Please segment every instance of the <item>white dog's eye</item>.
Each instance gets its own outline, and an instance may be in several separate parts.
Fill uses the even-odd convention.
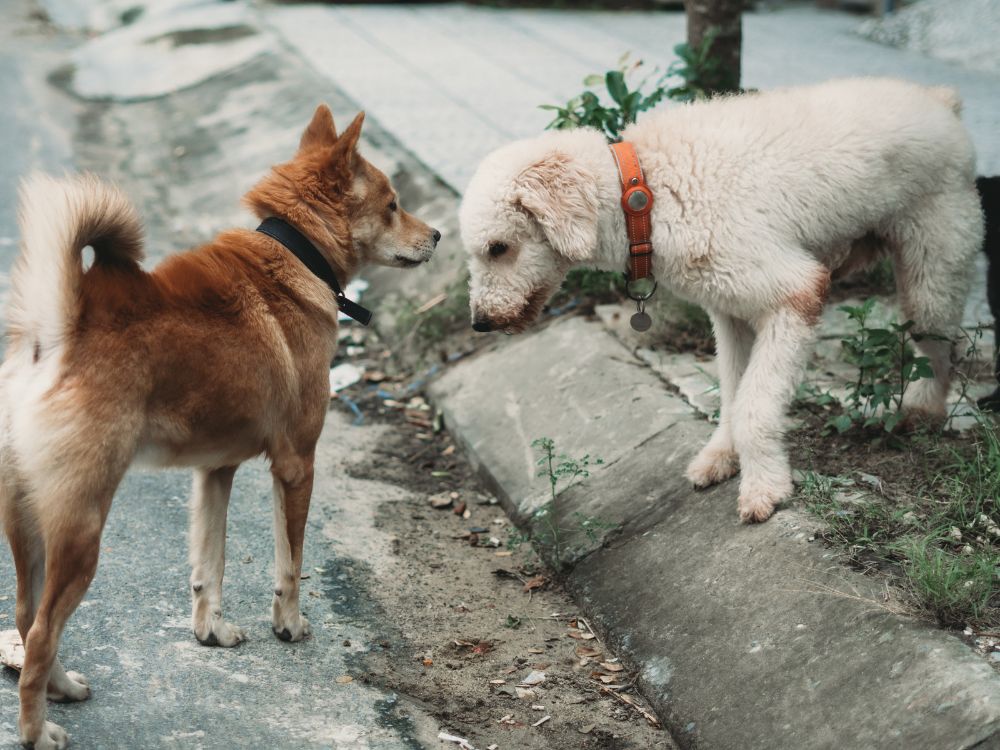
[[[488,247],[488,251],[491,257],[496,258],[501,256],[508,251],[508,244],[501,242],[492,242]]]

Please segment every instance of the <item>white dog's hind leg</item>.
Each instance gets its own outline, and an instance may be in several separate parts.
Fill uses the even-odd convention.
[[[901,307],[906,318],[915,322],[913,333],[932,335],[916,342],[917,351],[930,359],[935,378],[919,380],[909,386],[904,396],[904,412],[936,419],[945,417],[947,395],[951,377],[952,341],[941,339],[955,336],[960,323],[969,289],[974,262],[982,243],[982,221],[977,193],[970,187],[969,191],[946,192],[925,198],[905,217],[896,219],[890,226],[889,234],[894,246],[895,272]]]
[[[770,517],[776,505],[792,493],[791,471],[783,443],[783,431],[785,412],[801,376],[813,337],[814,322],[792,307],[784,307],[760,320],[748,367],[740,383],[731,417],[734,442],[739,454],[742,474],[738,504],[741,521],[760,522]]]
[[[721,404],[718,425],[709,441],[689,464],[686,475],[695,487],[706,487],[725,480],[734,475],[739,469],[739,457],[734,445],[731,426],[731,414],[740,380],[746,369],[754,339],[753,329],[745,322],[721,313],[710,313],[715,335]]]
[[[190,552],[192,599],[192,625],[195,636],[202,645],[232,647],[246,639],[244,630],[223,620],[221,605],[225,558],[225,541],[227,513],[235,467],[225,467],[218,469],[196,469],[191,502]]]

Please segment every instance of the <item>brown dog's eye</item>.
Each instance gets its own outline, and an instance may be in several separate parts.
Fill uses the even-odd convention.
[[[388,207],[390,212],[395,212],[398,208],[398,206],[397,201],[393,200],[389,205]]]
[[[508,249],[508,244],[501,242],[494,242],[489,244],[488,251],[491,257],[496,258],[501,256],[506,253]]]

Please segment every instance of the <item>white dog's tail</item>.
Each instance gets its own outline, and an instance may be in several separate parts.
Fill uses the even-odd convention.
[[[934,87],[927,87],[927,92],[933,97],[951,109],[955,115],[960,115],[962,108],[962,101],[957,91],[953,88],[945,86],[938,86]]]
[[[30,341],[37,352],[59,347],[66,339],[78,317],[83,270],[82,251],[87,246],[93,247],[95,264],[138,267],[143,245],[142,228],[137,212],[121,191],[91,175],[83,175],[58,179],[37,172],[25,179],[20,188],[19,222],[22,241],[21,252],[12,269],[8,324],[12,343],[22,340]]]

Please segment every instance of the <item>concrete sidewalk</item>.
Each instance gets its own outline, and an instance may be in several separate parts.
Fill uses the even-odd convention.
[[[264,6],[264,17],[286,42],[360,104],[411,151],[459,192],[464,188],[483,155],[512,139],[538,134],[551,118],[551,113],[538,109],[539,104],[561,104],[582,90],[583,77],[612,68],[625,51],[652,67],[666,68],[674,59],[673,47],[684,40],[685,20],[683,13],[541,10],[423,4],[363,6],[349,5]],[[816,82],[839,76],[895,76],[929,84],[957,86],[965,102],[964,118],[977,144],[981,174],[1000,172],[1000,77],[871,42],[855,34],[861,17],[804,6],[744,15],[743,86],[764,88]]]

